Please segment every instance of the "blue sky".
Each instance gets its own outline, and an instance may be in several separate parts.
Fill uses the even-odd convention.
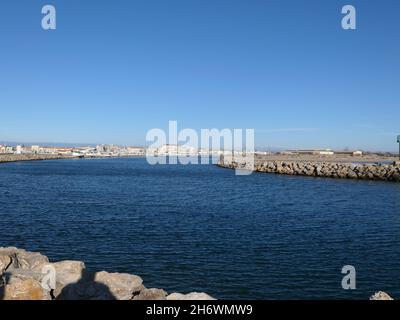
[[[87,0],[39,1],[1,0],[0,6],[0,141],[99,143],[144,145],[147,131],[152,128],[167,128],[169,120],[177,120],[180,128],[255,128],[257,147],[308,148],[314,147],[347,148],[392,151],[397,150],[396,136],[400,132],[400,2],[396,0],[343,1],[329,0],[275,0],[163,0],[91,1]],[[41,27],[41,7],[46,4],[54,4],[57,10],[57,31],[44,31]],[[344,31],[341,27],[341,7],[350,3],[357,8],[357,30]]]

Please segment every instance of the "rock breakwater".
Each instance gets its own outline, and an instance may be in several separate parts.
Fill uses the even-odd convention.
[[[30,252],[12,247],[4,248],[0,247],[0,300],[215,300],[210,296],[204,293],[193,292],[188,294],[174,293],[169,294],[164,290],[156,288],[146,288],[139,276],[125,273],[93,272],[87,271],[83,262],[69,260],[57,262],[50,262],[46,256],[36,252]]]
[[[9,162],[28,161],[49,160],[63,159],[76,158],[76,156],[59,155],[55,154],[0,154],[0,163]]]
[[[265,160],[257,160],[251,167],[249,163],[238,161],[234,158],[230,157],[221,157],[218,166],[233,169],[247,169],[250,167],[254,171],[259,172],[292,175],[349,179],[378,180],[400,182],[400,162],[394,162],[390,164],[374,163],[349,163],[313,161],[289,161],[285,160],[281,161],[275,160],[271,161]]]

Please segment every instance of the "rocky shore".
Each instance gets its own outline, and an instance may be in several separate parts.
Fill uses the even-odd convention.
[[[175,293],[168,294],[165,290],[156,288],[146,288],[139,276],[125,273],[91,272],[86,270],[84,262],[68,260],[51,263],[47,257],[37,252],[30,252],[13,247],[0,247],[0,300],[216,300],[205,293],[192,292],[187,294]],[[380,291],[371,296],[369,300],[394,300],[387,293]]]
[[[86,270],[84,262],[71,260],[56,262],[50,262],[46,256],[36,252],[28,252],[24,250],[12,247],[4,248],[0,246],[0,300],[215,300],[205,293],[192,292],[187,294],[175,293],[168,294],[165,290],[156,288],[147,288],[143,285],[143,281],[139,276],[124,273],[92,272]]]
[[[258,172],[292,175],[349,179],[378,180],[400,182],[400,161],[395,161],[389,164],[381,163],[360,163],[325,161],[321,160],[317,161],[291,160],[278,160],[256,159],[254,166],[248,163],[241,161],[236,157],[221,157],[218,166],[233,169],[249,169]]]
[[[77,157],[71,156],[60,155],[52,154],[0,154],[0,163],[9,162],[28,161],[49,160],[64,159],[75,158]]]

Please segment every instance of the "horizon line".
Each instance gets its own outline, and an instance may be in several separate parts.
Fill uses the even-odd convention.
[[[68,147],[72,148],[77,147],[94,147],[100,145],[109,145],[125,147],[138,147],[147,148],[147,146],[138,144],[137,145],[131,144],[109,143],[95,143],[61,142],[44,142],[12,141],[0,140],[0,145],[8,145],[12,146],[19,145],[30,146],[34,145],[54,147]],[[377,153],[391,153],[396,154],[399,152],[396,150],[375,150],[368,148],[354,148],[344,147],[340,148],[324,147],[299,147],[295,148],[291,147],[285,148],[286,147],[264,146],[256,146],[254,151],[271,151],[275,152],[282,151],[305,150],[322,150],[345,151],[352,151],[359,150],[364,152]]]

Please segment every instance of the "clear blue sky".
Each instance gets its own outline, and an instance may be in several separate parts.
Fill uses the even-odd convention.
[[[29,141],[86,143],[145,144],[146,131],[152,128],[166,128],[169,120],[177,120],[180,128],[255,128],[257,147],[308,148],[315,147],[352,148],[396,151],[397,147],[395,137],[400,131],[400,2],[396,0],[341,1],[331,0],[262,0],[183,0],[69,1],[1,0],[0,6],[0,141]],[[44,31],[41,27],[41,7],[46,4],[54,4],[57,10],[57,31]],[[341,7],[350,3],[357,8],[357,30],[346,31],[341,28]]]

